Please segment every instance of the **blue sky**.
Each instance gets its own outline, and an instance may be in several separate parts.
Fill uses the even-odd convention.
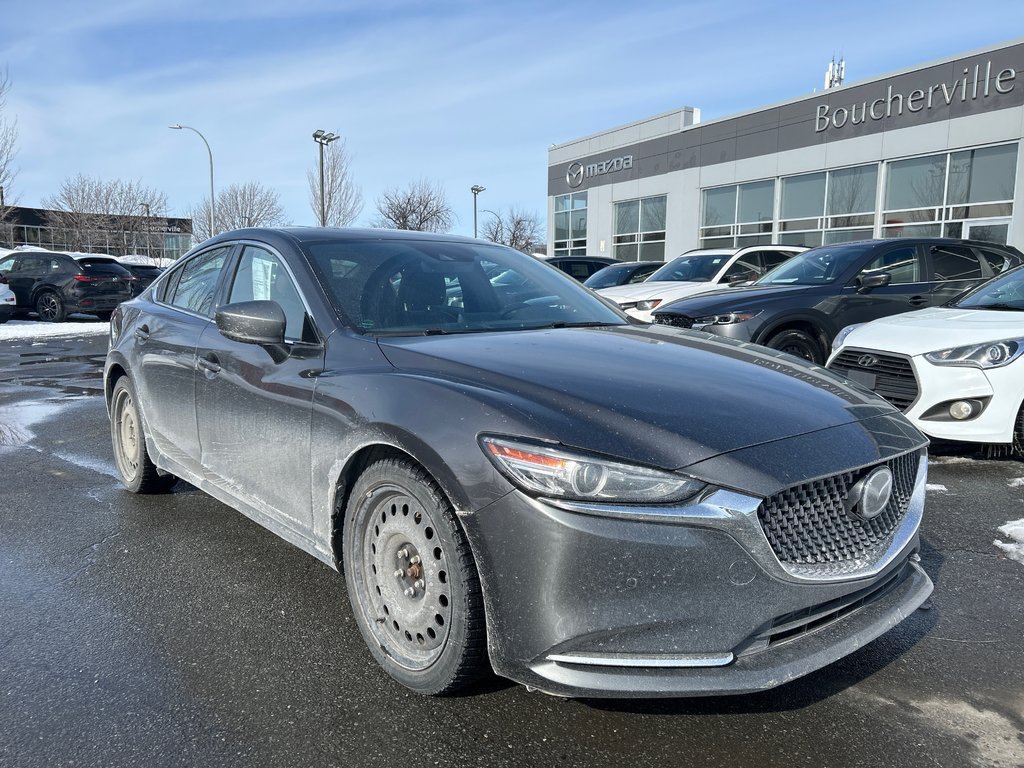
[[[14,193],[21,205],[36,206],[75,173],[140,181],[167,193],[171,215],[182,215],[208,192],[208,164],[203,143],[193,134],[166,128],[178,122],[201,129],[213,148],[218,187],[255,180],[277,190],[292,224],[313,224],[304,175],[317,159],[311,132],[319,127],[345,137],[366,202],[361,222],[373,217],[373,200],[386,188],[425,178],[443,185],[459,218],[454,232],[472,233],[472,184],[484,184],[479,207],[500,210],[512,204],[544,215],[548,146],[686,105],[700,107],[704,121],[820,90],[825,68],[834,53],[846,55],[847,83],[1012,39],[1024,33],[1019,1],[976,4],[929,2],[791,3],[723,2],[486,2],[379,0],[180,0],[172,4],[127,0],[84,3],[79,0],[0,0],[0,68],[7,67],[13,85],[7,108],[18,120],[20,135]]]

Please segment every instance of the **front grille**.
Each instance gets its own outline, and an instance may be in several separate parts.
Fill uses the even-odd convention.
[[[881,464],[793,486],[765,500],[758,508],[758,517],[768,542],[779,561],[790,573],[817,576],[851,574],[871,566],[884,554],[905,516],[914,490],[919,466],[920,452],[916,451],[889,460],[884,463],[893,473],[893,483],[889,504],[873,519],[865,520],[848,511],[845,503],[854,484]]]
[[[867,387],[902,411],[907,410],[917,398],[919,389],[913,368],[909,359],[900,355],[884,354],[873,351],[848,349],[842,352],[828,365],[829,369],[836,371],[850,379]]]
[[[689,329],[693,326],[693,319],[683,315],[671,314],[656,314],[654,317],[654,323]]]

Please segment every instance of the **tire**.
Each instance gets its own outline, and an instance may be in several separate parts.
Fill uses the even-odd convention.
[[[1022,404],[1015,421],[1012,444],[1011,445],[1011,455],[1020,460],[1024,460],[1024,404]]]
[[[343,535],[343,557],[345,577],[354,616],[372,655],[391,677],[417,693],[432,695],[452,693],[480,679],[488,670],[483,600],[475,562],[451,505],[429,474],[409,460],[389,457],[370,464],[354,484],[346,512]]]
[[[62,322],[66,319],[67,315],[66,309],[62,297],[56,292],[48,290],[42,292],[36,297],[35,308],[40,320],[46,322]]]
[[[113,311],[103,311],[101,312],[96,312],[95,315],[103,322],[109,322],[113,314]]]
[[[145,443],[144,432],[133,387],[127,376],[122,376],[115,384],[111,400],[111,434],[115,463],[123,483],[130,492],[143,494],[167,492],[177,481],[177,477],[160,474],[148,455]]]
[[[820,344],[807,332],[795,329],[789,329],[781,332],[773,336],[767,341],[766,346],[784,352],[820,365],[824,364],[824,356]]]

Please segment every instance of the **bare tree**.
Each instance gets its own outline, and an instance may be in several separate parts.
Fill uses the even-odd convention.
[[[16,174],[14,166],[15,148],[18,133],[16,121],[5,114],[6,96],[10,88],[10,81],[5,69],[0,74],[0,242],[8,240],[6,223],[9,205],[14,202],[11,185]]]
[[[279,226],[287,223],[278,193],[257,182],[249,182],[244,184],[233,184],[221,190],[217,195],[215,228],[217,232],[250,227]],[[190,213],[193,223],[193,234],[196,241],[200,242],[212,236],[208,229],[210,201],[205,200],[192,208]]]
[[[456,219],[453,209],[448,203],[443,188],[426,180],[422,179],[403,189],[394,188],[386,190],[377,200],[376,207],[378,215],[372,226],[376,227],[435,232],[447,232],[452,226]]]
[[[326,146],[324,153],[324,202],[325,226],[341,227],[350,225],[363,210],[363,199],[361,191],[354,183],[350,168],[351,157],[348,153],[343,141],[334,141]],[[310,205],[318,222],[321,212],[319,162],[307,171]]]
[[[152,232],[153,217],[166,217],[167,203],[165,193],[143,186],[139,181],[105,180],[79,175],[64,180],[57,193],[43,200],[43,207],[50,209],[47,222],[54,230],[54,241],[64,243],[70,251],[111,252],[118,254],[148,252],[153,246],[162,247],[162,234]]]
[[[491,212],[491,218],[484,222],[481,233],[484,238],[493,242],[509,246],[525,253],[533,253],[544,241],[543,227],[537,214],[510,206],[503,214]]]

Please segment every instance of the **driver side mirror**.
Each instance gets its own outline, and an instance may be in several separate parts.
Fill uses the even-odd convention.
[[[892,277],[890,273],[886,272],[881,272],[861,278],[858,293],[866,293],[873,289],[887,286],[891,283]]]
[[[284,311],[276,301],[259,300],[228,304],[218,309],[215,315],[215,322],[218,329],[224,337],[237,342],[257,345],[265,348],[276,363],[288,357],[288,350],[284,343],[284,337],[287,321]]]

